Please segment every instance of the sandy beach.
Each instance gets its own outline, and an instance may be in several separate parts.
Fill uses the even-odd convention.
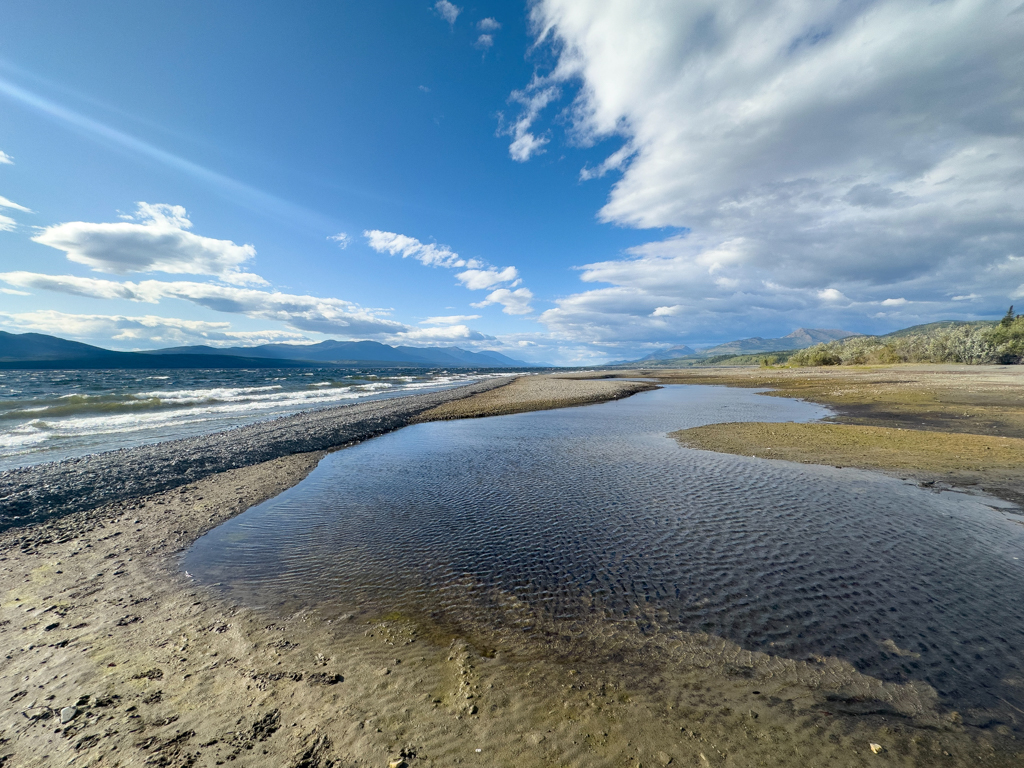
[[[508,614],[507,631],[465,626],[459,635],[400,615],[330,621],[312,611],[284,617],[238,606],[195,584],[178,566],[179,554],[204,532],[302,480],[328,451],[425,418],[445,419],[596,402],[626,396],[646,387],[614,380],[580,381],[534,377],[325,411],[208,438],[209,456],[198,443],[181,471],[155,465],[179,459],[182,447],[153,446],[75,463],[75,471],[48,466],[2,478],[7,513],[23,523],[0,534],[0,647],[6,656],[0,677],[0,696],[7,703],[0,726],[0,766],[338,766],[605,766],[890,765],[1012,766],[1024,759],[1024,749],[1005,725],[978,726],[978,715],[946,711],[926,685],[882,683],[833,658],[794,660],[749,651],[716,637],[684,633],[645,635],[636,624],[543,624],[544,647],[525,642],[512,620],[543,622],[509,594],[490,595],[494,611]],[[316,450],[294,450],[319,434]]]

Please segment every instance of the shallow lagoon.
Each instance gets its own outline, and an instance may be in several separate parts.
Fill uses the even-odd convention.
[[[495,594],[510,598],[529,616],[599,625],[634,622],[644,633],[701,632],[721,636],[749,650],[800,660],[831,656],[849,661],[864,673],[890,682],[923,681],[934,687],[949,709],[1024,707],[1024,682],[1020,654],[1024,644],[1024,527],[1013,511],[994,509],[986,497],[934,492],[874,473],[708,453],[681,448],[666,433],[702,424],[732,421],[808,421],[827,415],[821,407],[736,389],[676,385],[603,405],[474,420],[417,425],[332,454],[301,484],[239,516],[199,540],[184,557],[182,566],[202,582],[214,584],[242,602],[284,612],[313,607],[325,615],[377,616],[397,611],[458,630],[504,623],[528,644],[532,626],[495,607]],[[533,638],[543,653],[543,635]]]

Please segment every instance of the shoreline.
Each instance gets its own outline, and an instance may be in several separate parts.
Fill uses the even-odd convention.
[[[511,384],[513,376],[428,393],[355,403],[308,411],[205,435],[149,444],[8,470],[0,474],[0,530],[27,524],[179,487],[215,474],[300,453],[335,450],[401,428],[425,410]]]
[[[214,766],[227,764],[313,768],[399,765],[418,766],[635,765],[864,765],[875,759],[868,744],[881,743],[891,764],[1009,766],[1024,755],[1004,726],[977,729],[987,713],[949,713],[939,706],[927,685],[886,683],[868,678],[837,658],[799,661],[749,652],[719,638],[681,633],[649,634],[638,625],[544,624],[547,653],[531,655],[510,620],[504,633],[468,626],[457,636],[399,614],[336,622],[307,611],[285,617],[238,605],[210,587],[196,585],[178,567],[180,553],[206,531],[301,481],[327,452],[322,450],[292,454],[212,474],[152,494],[121,499],[0,533],[0,634],[7,657],[0,673],[0,696],[9,703],[0,721],[0,764],[5,766],[92,765]],[[491,595],[495,612],[523,620],[523,607],[511,595]],[[603,379],[609,400],[635,387]]]
[[[743,422],[710,425],[672,433],[686,447],[762,458],[872,470],[932,486],[971,492],[977,490],[1024,508],[1024,434],[1024,366],[887,365],[878,366],[777,369],[664,369],[615,373],[615,377],[643,375],[661,383],[700,384],[769,389],[764,395],[799,398],[829,407],[836,415],[819,423],[779,425],[765,422]]]

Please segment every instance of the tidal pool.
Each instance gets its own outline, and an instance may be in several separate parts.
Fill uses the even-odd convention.
[[[535,616],[602,623],[636,622],[645,633],[699,632],[722,637],[747,649],[798,660],[838,656],[865,674],[890,682],[926,681],[949,709],[1024,709],[1024,518],[988,497],[935,492],[876,473],[710,453],[681,447],[666,433],[703,424],[736,421],[809,421],[828,415],[822,407],[745,390],[698,386],[671,386],[601,405],[472,420],[416,425],[329,455],[304,482],[224,524],[197,541],[181,563],[199,582],[213,585],[244,604],[285,612],[313,608],[326,616],[415,615],[449,627],[498,625],[510,618],[495,608],[495,594],[506,596]],[[529,643],[530,624],[514,628]]]

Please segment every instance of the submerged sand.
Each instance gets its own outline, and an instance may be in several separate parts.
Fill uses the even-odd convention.
[[[8,704],[0,718],[0,765],[209,766],[226,764],[272,766],[600,766],[893,765],[1008,766],[1021,764],[1024,752],[1009,729],[981,713],[946,712],[926,685],[881,683],[834,658],[795,660],[748,652],[717,637],[657,630],[658,615],[627,623],[559,624],[535,615],[511,594],[483,595],[497,620],[485,627],[440,628],[401,614],[332,622],[312,612],[283,617],[235,605],[178,570],[178,555],[202,533],[303,479],[325,453],[292,454],[206,476],[176,488],[103,505],[0,534],[0,633],[6,658],[0,672],[0,695]],[[520,387],[525,400],[550,389],[541,378],[536,390]]]

